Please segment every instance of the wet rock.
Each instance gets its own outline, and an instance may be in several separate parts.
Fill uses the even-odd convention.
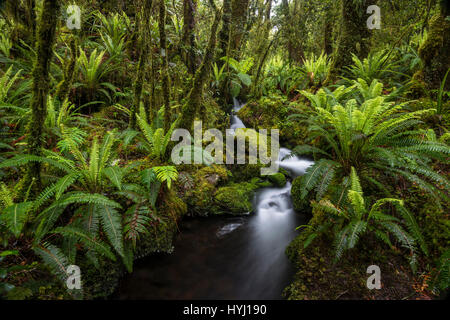
[[[285,175],[282,173],[278,173],[273,175],[268,176],[269,181],[277,187],[281,188],[285,186],[287,181]]]

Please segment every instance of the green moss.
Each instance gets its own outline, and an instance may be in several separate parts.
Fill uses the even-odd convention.
[[[301,199],[301,190],[302,192],[301,180],[303,179],[303,175],[299,177],[295,178],[292,183],[291,193],[294,209],[298,212],[310,212],[311,209],[309,203],[309,199]]]
[[[53,47],[55,40],[58,12],[60,5],[59,1],[44,0],[43,3],[42,12],[37,30],[36,53],[36,59],[32,73],[33,80],[31,104],[31,118],[27,128],[28,142],[28,152],[33,155],[40,156],[43,145],[43,127],[47,112],[47,97],[49,90],[49,85],[50,81],[49,74],[50,63],[53,55]],[[28,173],[26,177],[27,181],[27,187],[34,179],[35,192],[39,192],[41,187],[41,181],[40,176],[41,166],[39,162],[34,162],[29,165]]]
[[[430,25],[427,39],[421,46],[418,51],[419,55],[423,62],[424,66],[422,72],[415,75],[415,79],[422,80],[431,88],[435,89],[438,88],[445,74],[450,66],[450,40],[448,36],[450,32],[450,22],[446,19],[446,15],[441,12],[434,15],[430,21]],[[450,88],[449,82],[447,82],[446,89]]]
[[[363,58],[367,56],[369,49],[370,32],[366,25],[367,16],[361,13],[371,4],[366,0],[360,0],[357,5],[353,0],[341,0],[340,17],[340,24],[341,28],[337,42],[337,47],[333,55],[331,67],[326,83],[331,83],[336,79],[339,73],[343,68],[352,64],[352,54],[356,54],[359,58]]]
[[[201,168],[193,174],[193,180],[194,186],[186,192],[185,199],[188,205],[190,213],[191,213],[203,216],[207,215],[211,213],[211,208],[213,204],[214,196],[219,185],[227,181],[229,176],[229,173],[224,166],[214,165],[213,166]]]
[[[280,141],[289,148],[303,143],[307,136],[306,127],[300,125],[298,121],[291,121],[288,119],[290,115],[303,113],[307,110],[304,104],[297,102],[289,102],[285,97],[279,96],[273,96],[269,97],[264,97],[256,101],[250,101],[237,113],[241,120],[245,123],[247,127],[257,130],[262,129],[266,129],[270,132],[270,129],[280,129]]]
[[[252,210],[252,199],[254,192],[260,186],[255,183],[251,183],[243,182],[245,183],[233,184],[225,187],[219,188],[215,195],[214,200],[219,209],[216,213],[221,214],[231,214],[235,215],[246,214],[250,213]]]
[[[281,188],[285,186],[287,181],[285,175],[282,173],[278,173],[273,175],[268,176],[269,181],[271,182],[277,187]]]

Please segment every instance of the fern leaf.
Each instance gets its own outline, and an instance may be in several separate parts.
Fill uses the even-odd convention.
[[[117,210],[113,207],[105,205],[96,206],[98,210],[97,214],[99,215],[103,229],[112,245],[116,250],[119,254],[122,258],[124,254],[123,248],[123,244],[122,225],[121,217]]]

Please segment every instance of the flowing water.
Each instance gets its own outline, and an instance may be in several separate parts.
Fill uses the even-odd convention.
[[[133,273],[124,278],[114,298],[121,299],[281,299],[283,290],[292,278],[294,269],[284,252],[287,245],[297,234],[296,227],[307,222],[305,216],[294,212],[290,195],[291,184],[290,182],[283,188],[264,188],[255,194],[254,203],[255,212],[246,217],[225,217],[185,218],[180,227],[181,231],[174,243],[174,253],[153,255],[137,262]],[[281,148],[279,158],[279,166],[290,171],[293,177],[303,174],[313,162],[295,157],[289,157],[290,150]],[[246,128],[241,120],[233,113],[231,120],[231,129]],[[234,112],[236,112],[243,106],[235,102]]]

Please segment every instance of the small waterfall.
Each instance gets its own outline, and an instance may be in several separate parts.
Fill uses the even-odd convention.
[[[230,125],[231,123],[230,129],[235,130],[241,128],[246,128],[244,124],[241,120],[236,114],[241,109],[243,105],[239,103],[239,101],[235,98],[233,98],[233,105],[234,103],[233,112],[231,118]]]
[[[175,251],[169,255],[163,254],[150,256],[136,264],[134,272],[125,279],[116,295],[117,299],[240,299],[248,300],[267,299],[281,299],[283,290],[292,279],[295,270],[285,254],[285,248],[297,235],[296,227],[307,223],[307,217],[294,212],[290,194],[292,184],[288,182],[283,188],[263,188],[256,193],[254,200],[255,214],[243,217],[219,216],[212,216],[205,219],[197,218],[185,218],[180,226],[181,230],[174,245]],[[289,149],[281,148],[279,158],[279,166],[290,172],[293,177],[303,174],[313,162],[293,156],[286,158],[291,153]],[[241,120],[233,113],[231,120],[231,128],[246,128]],[[235,99],[234,113],[243,107]]]
[[[257,197],[259,199],[255,203],[255,211],[259,214],[263,215],[268,214],[288,213],[292,211],[292,204],[290,196],[291,184],[289,183],[283,188],[266,188],[259,193]],[[293,178],[303,175],[310,166],[313,165],[313,161],[302,159],[297,156],[291,154],[291,150],[284,148],[280,148],[279,155],[278,165],[289,172]],[[245,128],[245,126],[239,117],[235,113],[239,111],[243,106],[237,99],[233,98],[234,108],[231,117],[231,129]]]
[[[279,159],[278,163],[280,167],[290,172],[293,178],[305,174],[306,170],[312,165],[313,165],[313,161],[302,159],[297,156],[291,154],[291,150],[284,148],[280,148]]]

